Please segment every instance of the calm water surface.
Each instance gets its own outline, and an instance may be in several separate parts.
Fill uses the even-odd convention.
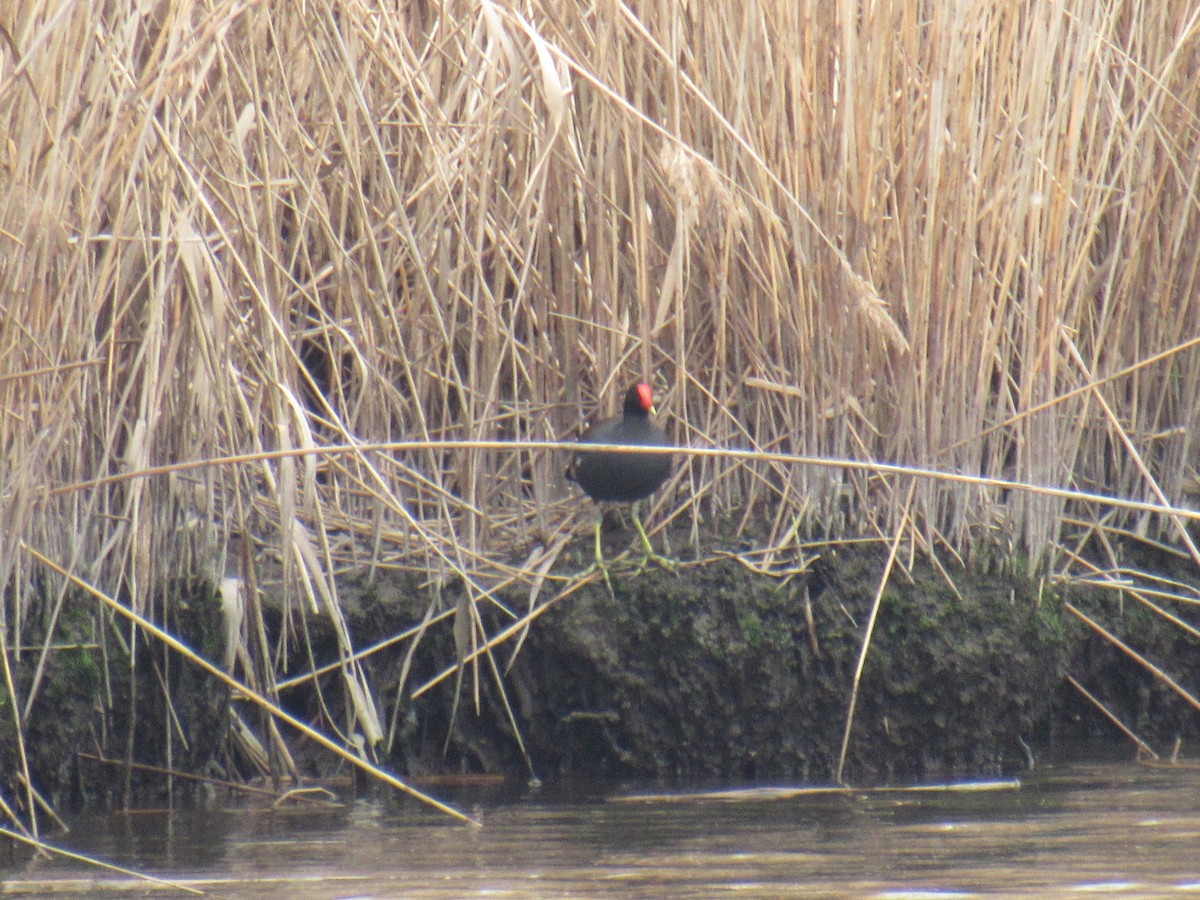
[[[221,808],[203,811],[110,815],[79,820],[59,845],[220,897],[259,898],[662,897],[667,898],[1079,896],[1170,897],[1200,893],[1200,770],[1106,764],[1053,767],[1026,775],[1019,789],[974,793],[824,795],[749,802],[625,803],[602,793],[564,798],[545,791],[518,795],[486,789],[461,790],[445,798],[483,822],[483,828],[456,825],[409,802],[357,801],[337,810]],[[182,897],[183,893],[63,859],[0,864],[0,894],[39,897],[90,896]]]

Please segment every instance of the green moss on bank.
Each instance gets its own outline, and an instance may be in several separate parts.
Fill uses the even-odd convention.
[[[121,760],[132,746],[133,761],[163,767],[169,758],[177,771],[202,771],[222,751],[229,718],[227,690],[204,672],[155,641],[140,639],[135,668],[130,651],[130,628],[124,620],[116,620],[88,594],[68,591],[58,616],[28,622],[22,637],[22,650],[10,659],[19,705],[34,697],[22,731],[25,755],[36,787],[55,807],[62,809],[80,801],[118,802],[126,783],[121,767],[98,763],[79,754]],[[159,605],[168,611],[168,629],[209,659],[221,659],[224,637],[219,599],[207,584],[193,580],[174,583]],[[25,795],[17,782],[21,770],[18,736],[8,691],[0,689],[0,771],[4,772],[6,794],[21,806]],[[162,796],[165,778],[138,773],[129,779],[133,796],[142,800]],[[175,742],[168,755],[166,740]]]

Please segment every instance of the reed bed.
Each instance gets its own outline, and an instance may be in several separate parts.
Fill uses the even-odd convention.
[[[427,620],[455,619],[461,658],[488,659],[479,603],[497,603],[497,589],[570,593],[553,575],[556,556],[589,522],[562,476],[565,454],[540,444],[568,438],[639,375],[654,379],[663,421],[680,445],[752,451],[691,457],[657,499],[656,520],[688,523],[699,556],[715,523],[728,523],[766,549],[803,534],[875,540],[953,561],[980,554],[1020,557],[1053,579],[1092,579],[1125,591],[1119,546],[1125,540],[1162,542],[1200,562],[1184,517],[1194,498],[1200,414],[1200,79],[1200,18],[1192,2],[882,4],[423,2],[65,4],[27,0],[0,9],[0,472],[4,660],[48,656],[72,579],[121,604],[139,623],[169,623],[165,586],[185,572],[224,582],[231,631],[224,671],[268,704],[309,609],[342,623],[338,573],[416,568],[432,586],[465,585],[453,616],[432,600]],[[341,723],[346,744],[391,740],[389,721],[343,624],[338,639],[351,720]],[[256,587],[267,585],[293,610],[274,645],[266,640]],[[11,721],[23,733],[39,683],[17,688],[5,662]],[[96,622],[133,634],[108,604],[96,603]],[[794,456],[854,465],[797,465]]]

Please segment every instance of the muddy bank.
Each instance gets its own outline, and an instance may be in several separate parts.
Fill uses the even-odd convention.
[[[536,775],[545,778],[620,777],[702,781],[782,779],[827,783],[835,774],[864,629],[885,564],[883,552],[843,547],[825,551],[808,573],[785,580],[755,573],[733,557],[671,573],[658,568],[613,571],[612,592],[598,579],[539,618],[505,677],[506,690]],[[1186,702],[1063,610],[1068,600],[1113,624],[1131,643],[1149,648],[1168,673],[1188,673],[1192,641],[1184,631],[1107,591],[1067,592],[1024,574],[1011,562],[942,569],[918,560],[909,575],[896,571],[885,589],[861,681],[844,776],[850,782],[906,781],[953,776],[992,776],[1018,772],[1057,746],[1088,742],[1133,751],[1133,744],[1064,680],[1066,672],[1097,689],[1118,715],[1161,749],[1196,737],[1198,717]],[[407,737],[391,762],[404,772],[527,771],[492,679],[484,666],[479,674],[480,714],[469,700],[471,678],[444,757],[454,683],[450,680],[406,707]],[[415,618],[428,600],[414,583],[399,582],[362,592],[354,636],[364,644]],[[440,672],[454,651],[449,626],[430,631],[413,661],[413,685]],[[396,664],[377,660],[371,666],[385,693],[394,683]],[[481,610],[492,632],[507,624],[498,614]],[[526,596],[504,597],[512,609],[525,610]],[[585,546],[563,568],[586,564]],[[510,644],[496,655],[500,666],[510,664]]]
[[[69,590],[51,620],[27,623],[25,643],[10,659],[13,683],[24,719],[18,733],[10,693],[0,682],[0,759],[5,795],[20,814],[29,806],[22,775],[27,764],[33,786],[51,807],[59,810],[91,804],[118,805],[159,801],[175,788],[186,795],[197,786],[181,782],[171,786],[162,775],[104,762],[129,758],[139,765],[207,775],[219,773],[226,758],[229,690],[179,654],[107,615],[89,595]],[[164,626],[205,659],[222,659],[224,630],[219,602],[210,585],[200,579],[183,579],[169,586],[160,606],[169,612]],[[53,640],[46,642],[45,633],[53,623]]]
[[[509,674],[508,682],[531,758],[540,776],[647,777],[707,781],[778,778],[828,783],[836,770],[862,637],[883,567],[882,554],[843,551],[826,555],[810,574],[785,581],[757,574],[732,557],[674,574],[658,569],[613,572],[611,593],[598,581],[541,618]],[[959,575],[953,587],[934,568],[920,566],[911,580],[898,574],[885,591],[862,677],[844,777],[851,781],[907,780],[959,773],[994,775],[1019,769],[1048,737],[1055,696],[1071,649],[1055,598],[1037,597],[1037,585],[1002,575]],[[520,767],[495,716],[467,714],[458,723],[451,767]],[[444,734],[445,723],[425,714],[431,732]],[[438,764],[424,755],[412,764]]]
[[[845,546],[825,549],[807,572],[785,579],[759,574],[732,556],[678,570],[614,568],[611,590],[598,578],[547,611],[533,626],[514,661],[512,641],[496,654],[513,713],[530,762],[523,756],[488,666],[466,676],[462,701],[452,724],[454,680],[449,678],[416,700],[405,696],[395,717],[395,745],[382,763],[403,774],[487,772],[552,779],[614,778],[706,782],[781,780],[828,783],[836,770],[855,667],[885,559],[878,551]],[[911,781],[952,776],[996,776],[1019,771],[1056,744],[1093,740],[1132,752],[1132,745],[1063,678],[1068,672],[1105,700],[1119,717],[1162,751],[1180,738],[1191,753],[1200,717],[1183,699],[1063,610],[1067,600],[1107,623],[1186,687],[1196,643],[1185,630],[1108,591],[1066,593],[1000,565],[948,570],[918,561],[909,575],[896,571],[884,592],[862,676],[844,776],[851,783]],[[179,655],[141,639],[136,646],[85,598],[72,597],[59,618],[56,646],[39,670],[37,652],[12,657],[18,697],[40,682],[26,723],[24,751],[34,783],[52,804],[150,802],[166,796],[163,776],[98,763],[96,755],[238,780],[256,772],[229,740],[228,691]],[[353,575],[342,586],[352,641],[362,648],[419,622],[430,601],[429,589],[416,574],[367,580]],[[220,605],[211,588],[192,581],[178,585],[169,603],[172,630],[208,659],[222,659]],[[326,714],[344,728],[340,677],[323,676],[320,701],[309,684],[282,693],[287,710],[328,730]],[[450,621],[430,626],[409,660],[408,690],[441,672],[456,654]],[[388,729],[409,642],[365,658],[364,665]],[[7,794],[23,803],[20,757],[9,696],[4,692],[0,732]],[[327,775],[342,771],[336,759],[283,731],[304,774]],[[326,620],[313,616],[304,622],[317,663],[336,660],[336,640]],[[480,606],[490,634],[511,622],[490,606]],[[578,571],[588,559],[583,539],[561,570]],[[308,668],[308,652],[298,640],[290,671]],[[526,592],[501,597],[513,611],[529,607]],[[264,611],[269,629],[280,625],[270,602]],[[451,584],[441,602],[452,607],[457,597]],[[250,718],[247,727],[267,729],[261,718]]]

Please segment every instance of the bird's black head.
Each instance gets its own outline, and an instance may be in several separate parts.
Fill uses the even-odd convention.
[[[630,387],[625,395],[623,409],[624,415],[645,417],[655,412],[653,401],[653,394],[650,385],[644,382],[638,382]]]

